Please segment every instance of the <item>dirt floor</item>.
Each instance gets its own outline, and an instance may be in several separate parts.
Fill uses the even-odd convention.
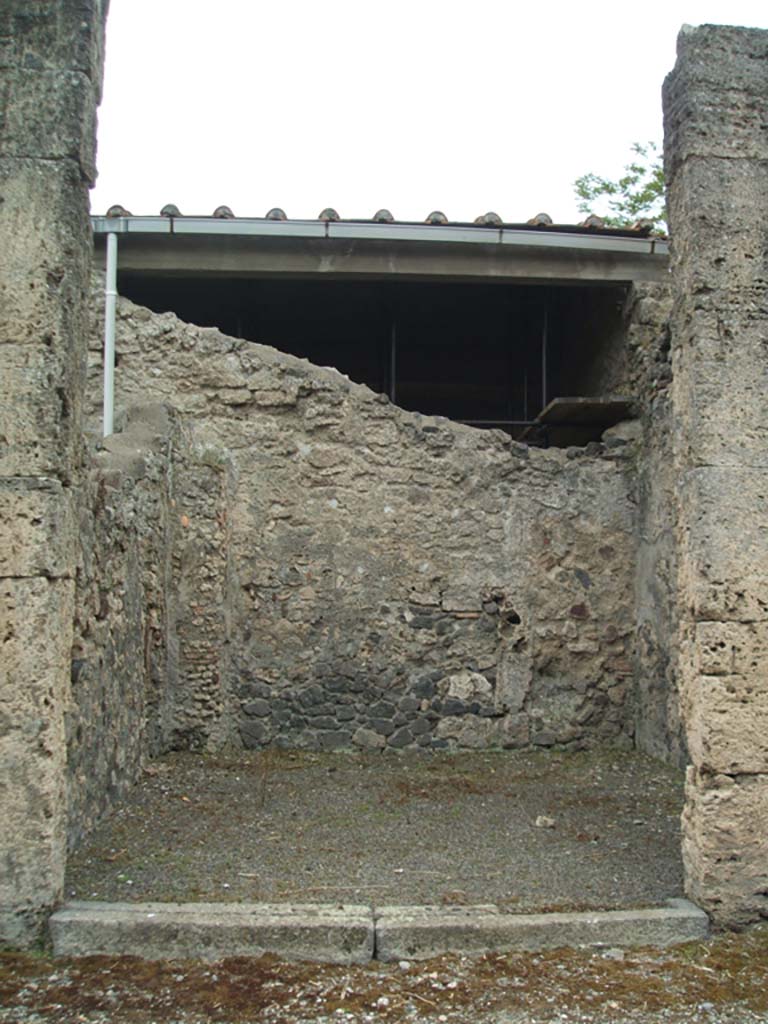
[[[71,860],[67,885],[72,896],[103,899],[230,899],[391,903],[498,903],[511,910],[649,905],[681,893],[678,815],[682,804],[681,775],[636,754],[468,754],[427,757],[278,754],[225,757],[174,756],[155,763],[130,798]],[[11,1024],[425,1024],[768,1024],[768,925],[669,950],[558,950],[536,954],[492,954],[476,959],[446,956],[425,962],[351,967],[288,963],[269,957],[209,963],[94,957],[72,960],[30,955],[0,955],[0,1023]]]
[[[727,935],[670,950],[561,950],[538,954],[489,955],[476,960],[446,956],[428,962],[352,967],[282,963],[273,958],[227,960],[214,964],[177,961],[149,962],[128,958],[98,957],[70,960],[0,954],[0,1023],[5,1024],[355,1024],[411,1024],[740,1024],[768,1023],[768,927],[762,926],[740,935]]]
[[[66,889],[69,898],[109,900],[233,900],[391,904],[437,904],[494,903],[510,911],[636,907],[653,905],[683,893],[678,824],[682,801],[682,774],[641,755],[624,753],[473,753],[402,756],[268,752],[234,757],[177,755],[155,762],[130,797],[70,860]]]

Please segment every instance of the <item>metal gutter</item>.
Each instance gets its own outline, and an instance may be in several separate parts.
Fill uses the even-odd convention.
[[[322,222],[315,220],[294,220],[280,221],[257,218],[222,219],[207,217],[115,217],[94,216],[90,219],[96,235],[204,235],[221,237],[290,238],[400,242],[436,245],[457,245],[514,246],[525,248],[571,250],[642,255],[667,255],[670,250],[667,239],[579,233],[560,231],[496,227],[404,223],[346,222]]]

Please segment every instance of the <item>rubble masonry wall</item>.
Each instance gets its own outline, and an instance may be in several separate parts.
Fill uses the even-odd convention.
[[[71,670],[71,700],[65,715],[67,755],[68,846],[73,847],[137,779],[148,758],[163,751],[161,732],[172,650],[168,643],[172,631],[167,598],[170,576],[172,451],[179,446],[179,432],[163,408],[144,408],[122,433],[107,439],[93,459],[83,485],[80,505]]]
[[[118,407],[144,401],[167,402],[183,421],[196,462],[174,472],[173,610],[175,655],[168,682],[173,710],[162,725],[167,746],[205,750],[231,743],[321,748],[586,746],[603,741],[631,745],[635,722],[634,684],[635,444],[620,441],[570,451],[529,449],[502,435],[404,411],[332,370],[143,309],[121,299],[118,317]],[[93,399],[99,400],[99,325],[93,338]]]

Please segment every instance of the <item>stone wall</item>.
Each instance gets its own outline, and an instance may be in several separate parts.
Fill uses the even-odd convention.
[[[71,672],[71,701],[66,714],[68,837],[72,847],[136,780],[148,757],[163,752],[162,724],[166,716],[169,679],[174,673],[173,653],[168,642],[171,631],[167,596],[170,571],[170,492],[174,451],[179,447],[179,435],[162,406],[136,409],[124,433],[109,438],[95,455],[83,488],[79,519],[79,556],[77,566]]]
[[[644,285],[631,289],[625,311],[625,355],[621,383],[608,387],[637,397],[639,417],[636,426],[641,455],[637,467],[637,552],[635,586],[636,632],[636,745],[643,751],[683,766],[687,757],[685,738],[680,715],[676,644],[678,622],[675,475],[672,447],[673,422],[670,394],[672,375],[670,344],[671,289],[666,285]]]
[[[335,373],[122,303],[118,396],[125,408],[154,398],[180,411],[125,424],[84,475],[81,424],[85,345],[84,297],[90,262],[87,204],[101,66],[105,0],[7,0],[0,13],[0,364],[8,399],[0,411],[0,636],[0,799],[0,944],[32,943],[61,891],[67,831],[73,841],[134,780],[146,754],[177,746],[201,749],[280,742],[324,748],[631,743],[679,757],[678,709],[690,753],[683,847],[689,893],[723,923],[741,924],[768,914],[765,824],[768,819],[768,699],[763,665],[767,643],[765,539],[768,521],[764,486],[766,363],[768,33],[707,27],[681,33],[678,63],[665,88],[666,158],[675,259],[671,375],[652,295],[633,294],[627,357],[610,363],[621,384],[638,372],[644,396],[642,448],[622,430],[581,451],[530,451],[502,436],[404,412]]]
[[[688,771],[683,850],[689,894],[722,922],[739,924],[768,914],[768,676],[764,667],[768,640],[768,504],[764,480],[768,440],[768,263],[768,130],[768,32],[707,26],[680,32],[677,65],[665,84],[666,153],[675,291],[673,330],[673,420],[678,503],[680,670],[683,709],[692,763]]]
[[[94,175],[95,110],[99,95],[106,2],[94,0],[6,0],[0,7],[0,371],[4,396],[0,408],[0,516],[4,533],[0,542],[0,820],[0,944],[23,945],[35,941],[46,912],[61,894],[65,853],[65,710],[69,697],[76,549],[75,494],[80,472],[81,412],[85,356],[84,297],[90,273],[91,253],[87,192]]]
[[[149,397],[178,409],[198,461],[193,469],[176,474],[172,581],[178,673],[164,739],[169,745],[211,750],[229,741],[314,747],[581,746],[601,742],[631,743],[634,721],[633,605],[635,447],[619,438],[584,449],[542,451],[515,444],[507,436],[405,412],[339,374],[260,346],[180,323],[172,314],[156,315],[121,299],[118,322],[118,407]],[[99,326],[93,341],[93,398],[99,398]]]

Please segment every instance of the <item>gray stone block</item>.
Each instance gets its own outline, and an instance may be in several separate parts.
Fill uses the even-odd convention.
[[[347,748],[352,745],[352,734],[345,730],[339,730],[335,731],[325,731],[317,733],[317,740],[319,748],[326,751]]]
[[[382,749],[386,742],[384,736],[372,730],[360,727],[355,732],[352,738],[353,744],[362,749]]]
[[[0,576],[18,577],[39,575],[53,578],[68,575],[74,555],[74,531],[72,510],[60,480],[43,477],[0,478],[0,521],[7,525],[0,551]]]
[[[309,707],[323,703],[325,699],[325,695],[323,690],[320,686],[314,685],[306,689],[298,695],[298,702],[304,707]]]
[[[374,718],[369,721],[368,725],[376,732],[384,736],[390,736],[395,731],[395,727],[391,721],[387,719]]]
[[[270,705],[268,701],[263,699],[256,699],[244,705],[243,710],[246,715],[257,717],[267,717],[270,713]]]
[[[199,958],[213,960],[231,956],[259,956],[269,953],[288,959],[336,963],[365,963],[372,958],[374,947],[374,924],[371,910],[363,906],[342,906],[239,903],[136,903],[101,903],[73,902],[65,905],[50,918],[50,930],[55,956],[132,955],[149,959]]]
[[[27,157],[31,151],[48,160],[70,159],[77,162],[85,178],[90,181],[95,180],[95,139],[96,97],[90,79],[81,72],[65,70],[49,71],[18,69],[11,78],[10,101],[4,109],[0,105],[0,117],[3,122],[3,133],[0,142],[0,156]],[[85,125],[89,130],[83,131]]]
[[[709,929],[709,920],[706,914],[687,900],[670,900],[665,907],[648,910],[543,914],[505,914],[492,905],[468,907],[381,907],[376,914],[376,956],[383,961],[426,959],[448,952],[465,955],[474,955],[511,950],[537,950],[562,947],[666,946],[705,938]]]
[[[369,710],[370,715],[374,718],[389,719],[395,715],[396,711],[395,705],[387,701],[379,701],[371,706]]]
[[[311,725],[314,729],[325,730],[332,730],[337,727],[337,723],[335,717],[328,715],[322,715],[316,716],[312,715],[310,719]]]
[[[266,741],[269,734],[268,726],[263,721],[257,720],[247,720],[240,723],[239,729],[242,742],[246,749],[251,749],[261,747]]]
[[[387,745],[396,749],[401,749],[409,745],[414,742],[414,737],[409,728],[403,726],[395,731],[395,732],[387,738]]]
[[[447,698],[442,704],[441,712],[448,716],[453,716],[465,714],[469,709],[467,704],[463,701],[452,698]]]

